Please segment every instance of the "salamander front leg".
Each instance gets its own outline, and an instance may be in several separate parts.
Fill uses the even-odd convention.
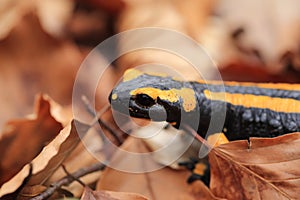
[[[191,183],[198,180],[202,181],[205,185],[209,186],[210,178],[210,169],[209,164],[207,161],[196,159],[191,158],[190,161],[184,162],[180,162],[179,165],[184,167],[191,171],[191,174],[187,180],[188,183]]]
[[[178,163],[179,165],[184,167],[190,171],[191,171],[191,175],[190,176],[187,180],[188,183],[191,183],[197,180],[198,180],[202,181],[205,185],[209,186],[210,178],[210,166],[208,161],[207,158],[201,159],[201,160],[197,158],[190,158],[190,160],[186,162],[182,162]],[[212,147],[216,147],[222,144],[225,144],[229,142],[227,138],[224,134],[225,133],[214,133],[216,134],[211,134],[207,139],[208,144],[212,146]]]

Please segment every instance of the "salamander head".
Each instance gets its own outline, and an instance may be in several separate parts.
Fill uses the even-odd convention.
[[[164,75],[158,75],[146,73],[134,69],[130,69],[125,72],[123,79],[113,90],[109,96],[109,100],[113,109],[133,117],[150,119],[157,121],[180,122],[182,112],[188,113],[196,109],[196,101],[194,91],[191,87],[184,82],[176,80],[170,76]]]

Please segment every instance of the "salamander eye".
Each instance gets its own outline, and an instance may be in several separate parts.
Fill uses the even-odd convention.
[[[139,94],[135,96],[135,102],[139,105],[145,107],[150,107],[155,104],[155,101],[149,96],[145,94]]]

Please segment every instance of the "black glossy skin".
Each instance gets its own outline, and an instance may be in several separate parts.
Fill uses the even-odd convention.
[[[255,108],[253,107],[247,108],[243,106],[237,106],[226,102],[226,115],[223,131],[229,140],[246,139],[250,137],[273,137],[293,132],[297,132],[300,131],[300,113],[291,113],[277,112],[267,109]],[[215,92],[221,91],[224,89],[228,93],[251,94],[294,99],[299,100],[300,98],[300,91],[293,91],[273,89],[269,89],[254,87],[227,86],[223,87],[219,85],[210,85],[208,90]],[[204,136],[206,132],[205,124],[209,123],[211,110],[212,107],[216,108],[220,107],[220,101],[212,101],[205,98],[203,92],[208,86],[194,82],[193,87],[197,95],[198,104],[201,105],[200,114],[201,118],[199,124],[199,128],[197,131],[200,135]]]
[[[293,132],[300,131],[300,113],[292,113],[278,112],[267,109],[256,108],[240,106],[233,105],[227,102],[214,101],[206,98],[203,92],[206,89],[213,92],[224,91],[228,93],[250,94],[293,99],[300,100],[300,91],[283,90],[275,89],[268,89],[256,87],[250,87],[214,85],[207,85],[196,82],[183,82],[174,80],[170,77],[162,77],[143,74],[135,79],[125,82],[121,82],[111,93],[117,93],[118,97],[115,101],[110,98],[112,108],[125,114],[135,117],[150,119],[149,110],[151,110],[153,120],[173,122],[172,124],[177,128],[182,124],[187,124],[197,131],[203,138],[207,133],[208,128],[211,118],[211,113],[212,109],[221,115],[226,114],[225,119],[225,123],[221,126],[220,130],[212,130],[208,133],[224,132],[229,140],[246,139],[250,137],[273,137]],[[158,99],[157,101],[153,102],[146,106],[142,106],[137,100],[136,98],[129,95],[132,90],[143,87],[148,87],[157,88],[163,90],[168,90],[173,88],[180,89],[184,87],[188,88],[192,88],[195,92],[197,103],[196,109],[190,112],[185,112],[182,108],[182,101],[176,102],[170,102]],[[140,97],[139,102],[144,100]],[[162,114],[166,112],[166,116]],[[225,113],[223,112],[225,107]]]

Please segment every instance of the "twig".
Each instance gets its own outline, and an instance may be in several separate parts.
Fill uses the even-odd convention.
[[[67,175],[68,176],[72,177],[74,181],[76,181],[84,187],[86,186],[85,183],[84,183],[79,179],[75,177],[69,172],[68,171],[65,166],[66,165],[62,165],[62,168]]]
[[[122,140],[120,139],[118,135],[119,135],[117,132],[117,130],[113,129],[100,118],[98,118],[98,123],[104,128],[111,134],[118,144],[118,145],[122,144]]]
[[[73,181],[78,179],[86,175],[94,172],[103,170],[105,167],[105,165],[101,163],[96,163],[96,164],[83,168],[82,168],[75,172],[70,175],[68,175],[65,177],[52,184],[51,185],[50,187],[43,192],[37,196],[33,198],[30,199],[32,200],[44,200],[48,198],[57,190],[61,187],[64,186],[66,186],[73,182]]]
[[[110,125],[109,125],[101,119],[101,117],[110,107],[109,105],[105,105],[99,112],[95,113],[91,106],[90,102],[89,101],[86,96],[82,96],[82,100],[85,105],[86,109],[90,115],[91,114],[94,118],[94,119],[91,124],[91,126],[93,126],[97,123],[98,123],[111,134],[118,144],[118,145],[122,144],[122,140],[119,137],[118,131],[114,129],[111,128]]]

